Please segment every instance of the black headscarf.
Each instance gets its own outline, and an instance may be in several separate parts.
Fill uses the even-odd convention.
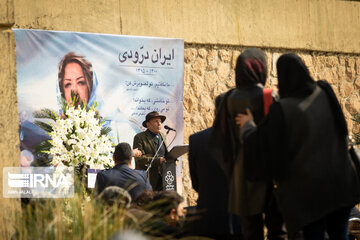
[[[315,82],[310,75],[308,69],[304,63],[299,56],[293,53],[283,54],[277,61],[278,85],[280,98],[291,97],[303,97],[307,96],[313,92],[316,86]]]
[[[316,82],[312,79],[308,70],[306,66],[299,56],[293,53],[289,53],[281,56],[278,60],[277,64],[278,78],[278,82],[279,92],[280,98],[293,97],[305,97],[311,94],[315,89],[317,85],[324,91],[330,100],[331,106],[335,120],[337,123],[337,130],[340,132],[341,136],[348,136],[347,124],[340,105],[335,94],[332,89],[330,85],[325,81],[320,80]]]
[[[238,57],[236,66],[235,71],[236,83],[236,87],[239,88],[245,87],[260,83],[265,85],[267,76],[267,72],[266,57],[263,51],[257,48],[248,48]]]

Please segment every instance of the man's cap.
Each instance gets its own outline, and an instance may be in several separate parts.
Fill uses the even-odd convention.
[[[145,120],[142,124],[143,126],[147,128],[146,123],[152,119],[155,118],[159,117],[161,120],[161,122],[164,122],[166,118],[165,116],[161,115],[157,112],[155,111],[153,111],[151,112],[146,115],[146,119]]]

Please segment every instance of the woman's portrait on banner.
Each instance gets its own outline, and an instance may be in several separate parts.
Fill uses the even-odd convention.
[[[176,39],[165,40],[161,39],[139,38],[134,42],[134,37],[94,34],[19,29],[15,31],[17,63],[17,73],[20,151],[20,165],[24,167],[31,166],[47,157],[46,154],[39,153],[34,150],[40,143],[51,139],[48,133],[34,123],[39,120],[34,116],[35,112],[44,109],[49,109],[59,116],[63,118],[63,103],[72,104],[72,94],[77,95],[79,103],[86,104],[89,108],[96,105],[96,110],[104,121],[103,126],[111,128],[109,136],[113,143],[125,142],[132,143],[135,135],[144,130],[141,124],[146,113],[154,109],[162,109],[177,129],[182,129],[182,105],[183,81],[183,42]],[[171,59],[167,57],[167,62],[173,61],[175,56],[179,55],[178,67],[172,62],[173,67],[162,67],[159,54],[159,62],[147,62],[155,66],[145,65],[146,61],[145,56],[141,63],[132,61],[128,53],[126,62],[120,63],[118,59],[119,52],[129,51],[134,57],[139,54],[126,49],[144,49],[147,43],[150,47],[145,51],[157,53],[155,49],[165,52],[165,46],[169,45],[168,52],[172,54]],[[180,130],[174,142],[182,143],[182,134]],[[44,122],[52,122],[49,120],[39,119]],[[144,68],[148,71],[140,71]]]

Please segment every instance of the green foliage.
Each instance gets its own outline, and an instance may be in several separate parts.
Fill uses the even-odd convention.
[[[353,144],[355,145],[359,145],[360,143],[360,133],[356,133],[358,134],[354,134],[353,137]],[[358,113],[350,120],[353,120],[355,123],[360,124],[360,114]]]
[[[63,98],[61,98],[61,109],[63,113],[66,109],[66,108],[68,105],[67,101]]]
[[[39,119],[46,119],[55,121],[59,118],[52,110],[46,108],[33,112],[33,117]],[[34,123],[36,125],[48,133],[49,133],[54,130],[53,129],[53,128],[51,124],[52,123],[40,121],[39,120],[35,120]]]
[[[101,135],[108,135],[111,131],[112,130],[111,127],[103,127],[101,130]]]
[[[46,140],[39,143],[39,144],[34,147],[35,154],[36,153],[48,153],[50,150],[52,146],[51,142],[48,140]]]
[[[59,118],[52,110],[45,108],[43,109],[42,109],[38,111],[33,112],[33,116],[34,118],[45,119],[50,119],[54,121],[55,121]]]
[[[52,132],[53,131],[53,127],[48,123],[47,123],[40,121],[36,120],[35,119],[34,124],[38,126],[48,133]]]

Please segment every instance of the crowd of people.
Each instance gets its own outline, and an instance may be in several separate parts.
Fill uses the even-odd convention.
[[[112,189],[108,186],[115,186],[128,190],[128,201],[144,211],[154,213],[160,221],[153,221],[152,229],[157,229],[159,233],[176,237],[188,235],[197,235],[217,239],[273,240],[278,239],[317,239],[344,240],[349,239],[348,232],[350,212],[359,213],[354,206],[360,202],[360,186],[359,177],[348,153],[348,134],[347,125],[339,103],[330,85],[325,81],[314,81],[302,59],[297,55],[292,53],[282,55],[277,62],[278,92],[264,88],[267,78],[267,64],[265,54],[258,48],[248,48],[238,57],[235,71],[236,87],[218,96],[215,100],[215,119],[212,127],[191,135],[189,139],[189,167],[193,187],[199,194],[197,206],[187,208],[186,220],[182,204],[183,198],[174,191],[162,191],[161,176],[161,166],[166,160],[167,149],[160,131],[165,117],[154,112],[148,114],[143,124],[148,130],[137,135],[134,140],[136,170],[131,169],[128,165],[134,153],[129,144],[122,143],[117,146],[114,154],[115,168],[98,174],[96,182],[96,193],[108,199],[115,191],[124,195],[122,191]],[[121,175],[125,181],[115,181],[115,175]],[[163,203],[156,206],[149,203],[158,201]],[[150,184],[145,172],[149,168]]]
[[[133,215],[138,217],[148,219],[143,224],[147,230],[147,234],[160,237],[168,236],[177,237],[183,236],[183,224],[185,215],[183,205],[183,198],[175,191],[154,191],[147,174],[144,170],[131,169],[131,160],[133,156],[133,150],[128,143],[121,143],[116,146],[113,156],[115,166],[111,169],[102,171],[97,174],[95,188],[95,198],[101,201],[107,206],[112,206],[116,205],[120,207],[125,207]]]

